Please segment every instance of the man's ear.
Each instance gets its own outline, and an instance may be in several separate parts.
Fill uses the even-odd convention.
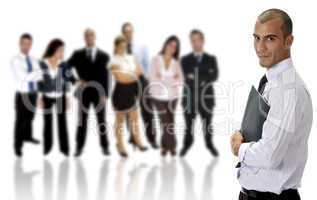
[[[285,40],[285,49],[291,50],[290,49],[291,47],[294,39],[293,35],[290,35],[286,37]]]

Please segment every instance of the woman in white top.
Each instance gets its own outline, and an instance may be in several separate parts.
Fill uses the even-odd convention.
[[[56,109],[58,129],[58,135],[60,150],[65,156],[69,156],[69,148],[68,135],[67,124],[66,111],[68,99],[66,94],[69,90],[70,82],[74,84],[75,80],[70,68],[62,61],[64,53],[64,42],[59,39],[53,39],[49,44],[46,51],[44,56],[44,60],[40,62],[40,67],[43,73],[42,79],[38,85],[39,91],[41,96],[39,101],[42,108],[44,108],[44,128],[43,132],[44,150],[45,155],[49,153],[52,147],[53,143],[53,113],[52,109],[55,104]]]
[[[131,132],[133,140],[133,143],[139,150],[144,151],[148,149],[142,143],[140,136],[138,122],[138,116],[137,97],[139,89],[139,85],[137,81],[139,76],[143,74],[141,66],[137,63],[135,58],[131,55],[126,54],[126,50],[127,42],[125,38],[119,35],[115,40],[114,45],[115,46],[114,55],[111,60],[108,66],[112,73],[115,78],[116,82],[114,90],[112,96],[112,101],[116,116],[114,128],[116,132],[117,143],[117,147],[119,154],[123,157],[127,157],[128,155],[125,149],[123,141],[123,125],[126,118],[128,119],[129,129]]]
[[[177,100],[180,95],[180,91],[183,81],[183,76],[181,68],[178,60],[179,54],[180,44],[179,39],[175,36],[170,36],[165,42],[161,51],[159,55],[153,58],[150,69],[149,76],[150,83],[149,85],[150,93],[153,99],[154,104],[157,110],[163,134],[161,140],[162,156],[165,156],[169,151],[173,157],[176,155],[176,138],[174,134],[174,114],[177,104]]]

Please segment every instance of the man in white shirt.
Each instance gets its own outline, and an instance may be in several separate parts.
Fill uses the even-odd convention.
[[[29,55],[32,45],[32,35],[25,33],[20,38],[20,53],[14,57],[11,61],[11,69],[12,69],[16,85],[15,108],[16,112],[15,129],[14,149],[17,156],[22,156],[22,147],[24,141],[30,142],[34,144],[38,144],[40,142],[32,137],[32,124],[34,117],[36,105],[37,95],[36,91],[37,89],[37,83],[42,77],[40,72],[39,65],[38,61]]]
[[[153,113],[153,104],[151,100],[148,87],[147,72],[149,68],[149,57],[148,50],[145,46],[136,44],[134,38],[134,30],[132,24],[129,22],[127,22],[122,25],[121,32],[128,42],[127,47],[127,53],[133,55],[139,63],[143,70],[143,74],[139,77],[139,82],[141,85],[142,89],[139,101],[140,103],[140,109],[144,125],[146,137],[152,148],[158,149],[156,138],[155,124]],[[130,138],[130,143],[134,142],[132,138]]]
[[[313,113],[312,106],[311,97],[302,80],[296,71],[292,63],[290,51],[293,40],[292,29],[292,21],[288,14],[281,10],[277,9],[270,9],[262,13],[258,18],[255,26],[254,39],[254,46],[261,66],[265,67],[267,71],[260,82],[258,91],[268,103],[270,107],[266,120],[263,125],[262,133],[262,137],[259,141],[245,143],[242,135],[238,130],[231,136],[231,144],[234,155],[238,156],[241,166],[238,171],[238,179],[242,187],[239,198],[241,200],[269,200],[273,199],[280,200],[299,200],[300,198],[297,188],[299,188],[303,172],[307,158],[308,144],[307,144],[312,124]]]

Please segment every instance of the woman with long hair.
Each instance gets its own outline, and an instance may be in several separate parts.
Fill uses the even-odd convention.
[[[180,86],[182,86],[183,80],[183,76],[181,68],[178,60],[179,58],[180,44],[179,40],[177,36],[170,36],[165,42],[160,52],[157,56],[152,59],[149,76],[150,84],[150,93],[157,111],[161,127],[163,133],[161,139],[161,153],[163,157],[169,152],[172,156],[176,156],[176,138],[174,134],[174,115],[176,108],[178,98],[180,94]]]
[[[48,45],[44,54],[43,59],[40,63],[40,67],[42,71],[43,76],[42,81],[39,82],[38,87],[41,97],[39,101],[40,105],[43,109],[44,115],[44,128],[43,132],[44,148],[44,155],[47,155],[50,151],[52,147],[53,143],[53,106],[55,105],[56,109],[58,129],[59,149],[65,156],[69,156],[69,150],[68,133],[67,126],[66,109],[68,106],[68,98],[66,94],[69,89],[69,82],[75,83],[75,79],[71,71],[63,60],[64,54],[64,47],[65,45],[63,41],[59,39],[53,39]]]

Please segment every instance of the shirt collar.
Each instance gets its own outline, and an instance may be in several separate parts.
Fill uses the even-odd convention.
[[[91,50],[93,51],[91,52],[96,52],[97,48],[98,47],[94,46],[92,47],[86,47],[86,51]]]
[[[49,69],[53,69],[51,64],[49,63],[48,59],[44,59],[44,61],[49,68]],[[58,67],[55,69],[58,69],[62,61],[60,59],[57,64]]]
[[[23,59],[27,59],[25,58],[30,57],[30,55],[27,55],[21,52],[20,51],[19,56]]]
[[[270,81],[274,80],[277,76],[291,67],[293,67],[293,63],[291,58],[287,58],[283,60],[269,68],[266,73],[266,78],[267,76],[268,81]]]
[[[204,53],[205,52],[193,52],[194,56],[196,57],[200,56],[198,57],[202,57]]]

